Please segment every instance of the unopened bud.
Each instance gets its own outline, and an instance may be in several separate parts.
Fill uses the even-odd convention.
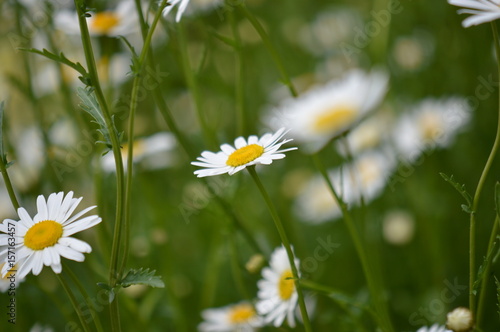
[[[472,314],[469,309],[462,307],[458,307],[452,311],[447,314],[447,322],[446,324],[447,328],[455,332],[466,332],[471,330],[473,326],[473,319]]]

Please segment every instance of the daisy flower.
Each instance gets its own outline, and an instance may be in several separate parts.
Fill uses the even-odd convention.
[[[261,327],[263,324],[262,318],[258,316],[253,305],[247,302],[240,302],[240,303],[227,306],[221,308],[207,309],[202,312],[202,316],[205,320],[198,326],[198,330],[202,332],[249,332],[256,331],[256,328]]]
[[[285,139],[280,141],[288,131],[281,127],[275,134],[268,133],[259,138],[255,135],[249,136],[247,140],[242,137],[235,138],[234,147],[228,144],[221,145],[221,151],[216,153],[208,151],[202,152],[201,157],[197,157],[197,161],[190,163],[193,165],[206,168],[197,170],[193,173],[199,177],[212,176],[227,173],[231,175],[244,169],[248,166],[259,164],[270,165],[275,159],[283,159],[285,156],[284,152],[298,149],[295,147],[279,150],[281,146],[293,140],[291,139]]]
[[[288,257],[284,247],[278,247],[272,254],[270,262],[270,267],[267,267],[262,270],[262,278],[258,283],[258,296],[259,300],[256,305],[257,312],[264,317],[265,324],[272,323],[275,327],[279,327],[287,317],[288,326],[295,327],[295,310],[298,301],[298,297]],[[299,266],[300,262],[297,258],[294,265]]]
[[[463,27],[467,27],[493,21],[500,18],[500,0],[448,0],[449,4],[466,8],[458,10],[459,15],[463,13],[469,14],[473,15],[465,19],[462,23]]]
[[[416,160],[424,150],[436,148],[444,148],[450,145],[458,132],[469,122],[471,110],[465,99],[458,97],[450,97],[452,98],[435,99],[429,98],[424,100],[413,108],[410,112],[402,115],[395,127],[393,134],[393,141],[399,154],[401,159],[412,161]]]
[[[73,191],[65,195],[61,192],[51,194],[46,201],[43,195],[37,197],[37,214],[32,218],[23,207],[18,209],[19,221],[7,219],[0,225],[0,231],[6,233],[15,223],[16,229],[14,235],[16,239],[15,246],[15,259],[18,266],[18,277],[22,280],[31,270],[35,276],[40,273],[44,265],[50,266],[55,273],[60,273],[62,269],[60,256],[80,262],[84,261],[84,253],[90,253],[92,249],[87,243],[72,237],[71,235],[94,226],[101,222],[101,218],[95,215],[80,218],[86,213],[96,207],[92,206],[72,216],[71,216],[83,198],[73,198]],[[0,276],[5,276],[9,271],[10,265],[7,260],[9,234],[0,234],[0,261],[6,262],[0,272]]]
[[[164,17],[167,17],[170,12],[174,6],[179,5],[179,7],[177,11],[176,18],[175,17],[176,22],[179,22],[188,5],[190,1],[191,0],[171,0],[173,1],[169,1],[169,5],[168,6],[164,8],[162,13]]]
[[[87,18],[89,33],[94,36],[105,36],[116,37],[122,35],[129,35],[138,32],[138,17],[136,13],[134,1],[130,0],[120,1],[115,9],[110,9],[94,13],[91,13],[91,16]],[[69,34],[80,34],[77,15],[76,11],[65,10],[61,10],[55,17],[54,21],[57,28]]]
[[[447,314],[447,318],[446,327],[450,329],[455,332],[466,332],[471,330],[474,324],[473,316],[471,312],[468,308],[462,307],[458,307],[452,311]]]
[[[437,324],[435,324],[430,327],[422,327],[416,331],[419,332],[451,332],[453,331],[447,330],[444,326],[440,326]]]
[[[285,126],[291,129],[299,142],[304,144],[308,152],[314,152],[320,149],[332,139],[344,133],[353,127],[381,102],[386,92],[388,78],[386,74],[379,72],[367,73],[357,69],[347,72],[343,78],[330,82],[323,86],[313,88],[295,99],[286,101],[274,110],[268,121],[271,127]]]

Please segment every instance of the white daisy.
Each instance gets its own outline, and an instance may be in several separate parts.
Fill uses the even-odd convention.
[[[74,199],[71,191],[66,195],[62,192],[51,194],[46,201],[43,195],[37,197],[37,214],[32,218],[23,207],[18,209],[19,221],[7,219],[0,225],[0,231],[6,233],[15,223],[15,261],[18,265],[18,277],[22,280],[31,270],[35,276],[40,273],[44,265],[50,266],[55,273],[60,273],[62,269],[60,258],[61,257],[81,262],[85,260],[83,253],[90,253],[92,249],[88,243],[69,236],[94,226],[101,222],[101,218],[95,215],[80,218],[86,213],[96,207],[94,206],[87,208],[71,217],[71,216],[83,198]],[[0,262],[7,262],[0,271],[0,275],[5,276],[11,267],[7,260],[9,234],[0,234]]]
[[[9,289],[13,289],[17,288],[18,284],[24,281],[24,279],[25,278],[21,279],[17,276],[17,266],[12,267],[14,268],[10,268],[6,275],[4,277],[0,276],[0,292],[3,293],[7,292]],[[1,270],[6,263],[0,263],[0,270]]]
[[[215,153],[208,151],[202,152],[201,157],[197,157],[197,161],[190,163],[196,166],[204,167],[205,169],[197,170],[193,173],[199,177],[212,176],[227,173],[231,175],[246,168],[248,166],[259,164],[270,165],[275,159],[281,159],[285,157],[285,152],[297,149],[296,147],[280,150],[280,147],[288,142],[292,141],[292,139],[285,139],[279,142],[285,135],[288,131],[281,127],[275,134],[268,133],[259,138],[255,135],[249,136],[247,140],[242,137],[235,138],[234,147],[228,144],[221,145],[221,151]]]
[[[297,140],[301,143],[311,152],[317,151],[332,139],[340,135],[350,129],[362,119],[381,102],[387,89],[388,76],[381,72],[366,73],[360,70],[356,69],[347,72],[343,78],[330,82],[326,85],[313,88],[296,99],[286,101],[272,112],[269,122],[271,127],[284,126],[291,128]]]
[[[162,13],[164,17],[167,17],[173,7],[179,4],[179,7],[177,11],[176,18],[175,17],[176,22],[179,22],[190,1],[191,0],[171,0],[173,1],[169,1],[169,5],[168,6],[164,8]]]
[[[94,36],[109,36],[114,37],[122,35],[126,36],[138,32],[139,26],[138,17],[136,13],[134,1],[132,0],[126,0],[124,1],[120,1],[115,9],[110,9],[94,13],[89,13],[92,15],[87,18],[89,33]],[[69,34],[80,34],[80,30],[76,11],[62,10],[56,14],[54,21],[57,28]]]
[[[446,327],[456,332],[466,332],[471,330],[474,324],[474,320],[471,312],[468,308],[462,307],[458,307],[452,311],[447,314],[447,318]]]
[[[438,324],[435,324],[430,327],[422,327],[416,331],[419,332],[453,332],[448,330],[443,326],[439,326]]]
[[[463,27],[469,27],[473,25],[477,25],[495,20],[500,18],[500,0],[448,0],[448,4],[467,8],[458,10],[459,15],[460,14],[464,13],[473,15],[465,19],[462,23]]]
[[[256,331],[256,328],[260,327],[264,324],[262,318],[258,316],[253,305],[247,302],[240,302],[240,303],[227,306],[221,308],[207,309],[202,312],[202,316],[204,320],[198,327],[199,332],[251,332]]]
[[[415,230],[415,221],[413,216],[409,213],[405,211],[401,210],[395,210],[388,213],[384,216],[383,223],[383,235],[385,240],[389,243],[395,245],[404,245],[408,243],[412,240]]]
[[[424,150],[432,149],[437,147],[442,148],[449,146],[453,141],[456,134],[469,122],[471,110],[465,99],[458,97],[450,97],[452,98],[435,99],[429,98],[416,105],[413,110],[408,113],[402,115],[395,127],[393,134],[393,141],[399,154],[400,159],[406,160],[411,162],[417,159]]]
[[[270,262],[270,267],[267,267],[262,270],[262,278],[258,283],[258,296],[259,300],[256,305],[257,312],[264,317],[265,324],[272,323],[275,327],[279,327],[287,317],[288,326],[295,327],[295,309],[297,305],[298,299],[292,272],[287,254],[284,247],[278,247],[272,254]],[[297,258],[294,265],[299,266],[300,262]]]
[[[160,132],[147,137],[135,139],[133,146],[133,162],[144,164],[145,168],[151,170],[164,168],[172,164],[174,157],[170,153],[176,145],[175,137],[171,133],[165,132]],[[104,171],[109,172],[114,172],[116,169],[113,153],[109,152],[101,158],[101,164]],[[122,158],[125,168],[127,163],[128,148],[128,144],[122,144]]]

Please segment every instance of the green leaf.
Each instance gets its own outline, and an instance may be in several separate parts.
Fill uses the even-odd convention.
[[[86,70],[79,62],[75,63],[69,60],[62,52],[58,55],[49,51],[46,49],[40,50],[33,48],[29,49],[23,48],[19,48],[19,50],[28,52],[38,54],[55,61],[66,65],[72,68],[81,74],[80,80],[87,85],[91,85],[90,77]]]
[[[164,282],[161,280],[161,276],[155,276],[155,270],[150,271],[147,269],[139,268],[141,269],[135,270],[133,269],[129,270],[122,280],[119,283],[119,285],[125,288],[137,284],[146,285],[151,287],[160,288],[164,288],[165,286]]]
[[[97,286],[107,291],[108,299],[109,303],[112,303],[115,297],[115,291],[112,287],[105,283],[100,282],[96,284],[98,285]]]
[[[100,132],[104,138],[104,141],[99,141],[96,143],[102,143],[106,145],[111,149],[111,140],[109,132],[107,128],[106,123],[101,110],[98,102],[93,91],[88,91],[80,87],[77,90],[77,94],[81,100],[80,107],[86,112],[91,115],[94,120],[93,122],[97,123],[99,126],[98,132]]]
[[[449,176],[443,173],[439,173],[444,180],[452,185],[461,195],[465,200],[467,203],[467,205],[462,205],[462,209],[466,212],[470,214],[474,212],[471,208],[472,206],[472,196],[466,191],[465,186],[464,184],[459,184],[453,177],[453,175]]]
[[[132,75],[135,76],[140,74],[140,71],[141,67],[139,61],[139,57],[136,52],[135,49],[130,43],[124,36],[118,36],[118,38],[122,40],[126,45],[129,49],[132,54],[132,63],[130,66]]]
[[[495,202],[497,215],[500,219],[500,182],[497,182],[495,186]]]

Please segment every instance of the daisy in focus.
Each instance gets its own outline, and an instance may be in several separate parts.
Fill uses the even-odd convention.
[[[463,129],[470,119],[471,110],[464,98],[456,97],[437,99],[429,98],[424,100],[414,107],[412,111],[401,116],[396,125],[393,134],[393,141],[401,159],[412,161],[416,160],[424,150],[432,149],[437,147],[444,148],[450,145],[458,132]]]
[[[131,0],[119,1],[116,8],[93,13],[87,19],[89,33],[93,36],[103,36],[116,37],[121,35],[126,36],[138,32],[139,23],[137,14],[136,13],[134,1]],[[54,21],[57,28],[69,34],[80,34],[80,30],[78,22],[77,14],[75,11],[65,10],[61,10],[55,17]]]
[[[261,327],[263,324],[262,318],[258,316],[252,304],[246,302],[242,302],[237,304],[226,306],[221,308],[209,309],[204,310],[202,314],[204,321],[198,326],[198,330],[202,332],[251,332],[256,331],[256,328]]]
[[[449,4],[466,8],[458,10],[459,14],[465,13],[467,14],[471,14],[471,16],[465,19],[462,23],[463,27],[467,28],[471,26],[493,21],[500,18],[500,0],[448,0]]]
[[[85,242],[72,237],[71,235],[99,224],[103,220],[96,215],[80,218],[97,206],[91,206],[72,216],[71,216],[83,198],[73,198],[73,191],[65,195],[61,192],[51,194],[46,201],[43,195],[37,197],[37,214],[32,218],[23,207],[18,209],[19,221],[7,219],[0,225],[0,253],[0,262],[5,262],[0,272],[0,276],[5,276],[11,267],[7,261],[8,245],[8,240],[11,235],[5,234],[14,223],[16,229],[14,233],[17,269],[17,277],[21,279],[31,272],[35,275],[39,274],[44,266],[50,266],[55,273],[60,273],[62,269],[61,262],[61,257],[80,262],[84,261],[84,253],[89,253],[93,250],[90,245]]]
[[[255,135],[249,136],[247,140],[242,137],[235,138],[234,147],[228,144],[221,145],[221,151],[216,153],[208,151],[204,151],[198,159],[190,164],[205,168],[197,170],[193,173],[198,177],[202,177],[218,175],[226,173],[232,175],[244,169],[248,166],[259,164],[269,165],[275,160],[285,158],[285,152],[297,149],[296,147],[280,150],[281,146],[293,140],[291,139],[282,139],[288,131],[281,127],[275,134],[268,133],[259,138]]]
[[[451,332],[453,331],[447,330],[444,326],[440,326],[437,324],[435,324],[430,327],[422,327],[416,331],[419,332]]]
[[[381,72],[366,73],[358,69],[347,72],[343,78],[330,82],[323,86],[313,88],[295,99],[286,101],[273,111],[268,121],[271,127],[284,126],[291,128],[298,141],[304,145],[309,152],[315,152],[322,148],[332,139],[346,132],[359,122],[381,102],[387,90],[388,76]]]
[[[295,327],[295,311],[298,301],[298,297],[288,257],[284,247],[278,247],[273,253],[270,260],[270,267],[267,267],[262,270],[262,278],[258,283],[258,296],[259,300],[256,305],[257,312],[264,317],[265,324],[272,324],[276,327],[281,326],[286,317],[289,327]],[[299,267],[300,261],[295,258],[295,265]]]

